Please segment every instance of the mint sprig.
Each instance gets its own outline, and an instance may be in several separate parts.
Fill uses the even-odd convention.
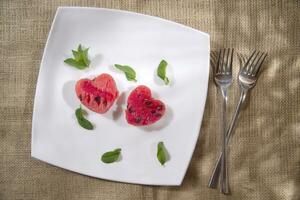
[[[78,45],[77,51],[73,50],[72,49],[73,57],[75,58],[68,58],[64,60],[64,62],[72,66],[77,68],[78,69],[84,69],[88,67],[90,63],[90,60],[88,58],[88,52],[89,48],[83,49],[81,44]]]

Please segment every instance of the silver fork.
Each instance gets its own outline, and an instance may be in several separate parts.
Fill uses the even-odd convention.
[[[233,131],[237,123],[237,121],[241,108],[241,107],[245,100],[248,92],[251,89],[255,87],[258,78],[259,72],[260,69],[267,55],[268,54],[263,52],[257,51],[255,50],[251,55],[244,65],[242,69],[240,71],[238,77],[238,81],[240,88],[240,98],[231,122],[227,132],[226,143],[227,145],[229,141]],[[219,156],[211,177],[209,183],[209,187],[211,188],[215,188],[217,187],[218,179],[220,174],[222,157],[223,157],[223,152],[221,152]]]
[[[227,163],[227,155],[226,134],[226,112],[227,94],[227,90],[232,83],[232,69],[233,53],[234,49],[223,49],[219,51],[218,56],[218,60],[216,68],[216,71],[214,79],[216,84],[220,90],[222,95],[221,110],[221,121],[220,125],[221,129],[222,153],[225,156],[222,156],[221,163],[221,180],[220,178],[221,192],[223,193],[227,193],[228,189]]]

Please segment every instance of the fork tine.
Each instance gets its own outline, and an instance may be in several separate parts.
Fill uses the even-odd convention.
[[[226,58],[225,71],[226,73],[229,72],[230,68],[231,58],[230,54],[231,56],[231,49],[229,48],[227,49],[226,50]]]
[[[224,72],[224,61],[225,53],[225,49],[221,49],[220,52],[221,50],[220,56],[221,54],[220,61],[219,71],[220,73]]]
[[[220,71],[220,67],[221,63],[220,64],[221,56],[221,50],[219,50],[218,55],[217,65],[216,69],[216,73],[217,75]]]
[[[255,49],[249,58],[248,58],[243,68],[242,69],[243,72],[247,72],[247,69],[249,65],[250,60],[251,60],[256,52],[256,51]]]
[[[225,58],[224,63],[224,67],[223,65],[224,69],[224,72],[227,72],[228,70],[229,55],[230,49],[224,49],[224,56],[225,54],[224,60]]]
[[[233,55],[234,49],[231,49],[230,63],[229,66],[229,72],[232,73],[232,67],[233,59]]]
[[[251,69],[249,71],[249,75],[253,75],[254,72],[260,59],[261,59],[264,54],[265,53],[263,53],[259,51],[257,55],[251,64]]]
[[[257,76],[258,73],[264,61],[267,56],[267,53],[262,53],[262,54],[255,67],[254,68],[254,69],[252,73],[253,76]]]
[[[256,64],[260,57],[259,54],[262,52],[258,51],[257,52],[254,58],[252,59],[251,64],[250,63],[247,69],[249,70],[247,70],[247,74],[250,75],[253,70],[253,69]],[[258,57],[258,60],[257,59]]]
[[[221,49],[221,56],[220,63],[221,61],[220,66],[220,72],[224,72],[225,71],[224,67],[225,59],[225,53],[226,53],[225,49]]]

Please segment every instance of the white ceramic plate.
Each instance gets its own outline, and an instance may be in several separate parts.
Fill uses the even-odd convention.
[[[206,100],[209,71],[209,35],[200,31],[163,19],[125,11],[97,8],[60,7],[57,11],[45,48],[38,78],[34,106],[32,132],[32,157],[69,170],[90,176],[117,181],[151,185],[180,185],[183,179],[194,150],[199,133]],[[108,113],[102,115],[89,111],[88,119],[95,124],[95,129],[91,131],[85,130],[77,124],[74,112],[80,103],[75,94],[75,82],[81,78],[95,76],[105,72],[113,75],[121,95],[117,102]],[[152,89],[154,96],[166,103],[167,109],[166,115],[156,124],[148,127],[140,128],[128,125],[125,119],[124,111],[127,96],[132,89],[141,84],[147,85]],[[65,64],[63,60],[71,56],[71,49],[76,49],[79,43],[90,48],[89,53],[91,64],[90,68],[86,70],[79,70]],[[165,86],[162,81],[156,78],[155,71],[161,59],[165,59],[169,64],[167,73],[172,82],[170,86]],[[127,64],[133,67],[137,73],[137,83],[127,81],[123,73],[113,69],[113,63]],[[122,148],[122,157],[120,161],[110,164],[103,164],[100,159],[103,153],[116,148]],[[163,141],[170,155],[170,160],[162,167],[156,157],[157,145],[159,141]]]

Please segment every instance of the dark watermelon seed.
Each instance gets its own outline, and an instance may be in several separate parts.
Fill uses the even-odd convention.
[[[152,114],[156,113],[156,110],[152,110],[151,112]]]
[[[129,113],[133,113],[134,112],[131,106],[130,108],[129,106],[128,111]]]
[[[104,104],[102,105],[107,106],[107,102],[104,98],[103,103]]]
[[[147,107],[151,106],[152,104],[153,103],[149,100],[145,99],[144,102]]]
[[[99,106],[101,99],[101,97],[100,96],[96,96],[94,99],[97,103]]]
[[[136,117],[135,120],[136,123],[140,123],[141,121],[141,117]]]
[[[82,97],[81,93],[78,97],[80,100],[81,101],[82,101]]]

